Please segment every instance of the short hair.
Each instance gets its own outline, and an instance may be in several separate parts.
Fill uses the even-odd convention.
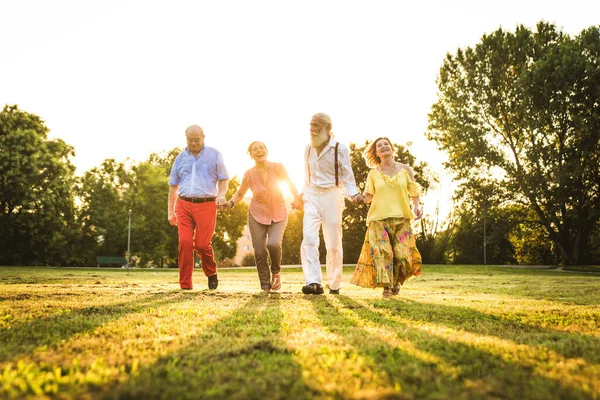
[[[198,125],[192,125],[187,128],[186,128],[185,132],[186,136],[190,130],[198,129],[200,130],[202,135],[204,136],[204,133],[203,128]]]
[[[393,153],[395,153],[395,148],[392,142],[386,137],[379,137],[367,146],[363,152],[363,158],[365,159],[366,163],[369,168],[374,168],[380,165],[381,159],[377,156],[376,147],[378,141],[383,140],[387,140],[391,147]]]
[[[268,153],[268,149],[267,146],[263,143],[265,142],[258,141],[254,141],[248,146],[247,153],[249,154],[251,153],[251,149],[254,144],[259,143],[263,144],[263,145],[267,151]]]
[[[319,119],[324,122],[327,127],[328,125],[328,131],[331,131],[332,129],[332,122],[331,118],[328,114],[324,113],[317,113],[313,115],[313,119],[315,117]]]

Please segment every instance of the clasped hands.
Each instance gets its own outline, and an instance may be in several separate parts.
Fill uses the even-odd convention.
[[[294,199],[291,204],[292,209],[295,210],[299,211],[303,209],[304,202],[302,194],[296,194],[294,197]]]
[[[226,201],[225,197],[223,196],[218,196],[215,201],[216,203],[217,209],[222,210],[226,209],[230,209],[231,207],[230,203]]]
[[[356,204],[365,204],[365,199],[363,195],[359,193],[355,195],[351,197],[350,196],[351,201]]]
[[[294,199],[291,204],[291,208],[294,210],[302,210],[304,205],[303,194],[298,194],[294,196]],[[232,201],[227,201],[223,198],[219,197],[221,198],[217,198],[217,206],[219,210],[228,210],[232,209],[234,205]],[[365,204],[365,197],[359,193],[350,197],[351,203],[360,204]],[[221,201],[218,200],[221,199]]]

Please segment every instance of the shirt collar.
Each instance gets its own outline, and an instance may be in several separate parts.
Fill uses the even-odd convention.
[[[194,156],[189,150],[187,146],[185,149],[186,153],[192,157],[194,157]],[[206,145],[203,145],[199,153],[198,154],[198,158],[203,152],[203,151],[206,147]]]
[[[330,147],[335,147],[335,146],[337,142],[333,137],[334,136],[330,136],[330,138],[327,144],[324,149],[325,150],[329,148]]]

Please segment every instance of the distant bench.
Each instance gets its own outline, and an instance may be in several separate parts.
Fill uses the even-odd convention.
[[[97,256],[96,259],[97,263],[97,267],[104,266],[116,266],[120,267],[124,265],[127,265],[127,261],[125,257],[103,256]]]

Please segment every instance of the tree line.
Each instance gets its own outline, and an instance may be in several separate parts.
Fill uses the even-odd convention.
[[[481,264],[485,261],[491,264],[600,264],[600,27],[594,26],[571,38],[552,25],[541,21],[534,31],[520,25],[513,33],[501,29],[482,37],[480,44],[446,55],[437,78],[438,98],[431,108],[426,136],[450,155],[445,166],[459,183],[452,214],[446,218],[425,204],[426,217],[415,223],[418,245],[425,263]],[[6,105],[0,114],[0,265],[37,265],[94,266],[96,256],[125,256],[127,249],[128,214],[131,209],[131,251],[140,266],[176,267],[177,231],[166,222],[169,171],[179,148],[153,155],[146,160],[129,166],[109,158],[79,177],[75,175],[73,147],[59,139],[48,139],[49,130],[40,117],[19,109],[17,105]],[[222,265],[230,265],[247,218],[247,206],[241,203],[231,211],[219,212],[213,244],[216,256]],[[348,204],[344,216],[344,263],[356,263],[366,230],[367,205]],[[283,264],[298,264],[302,229],[302,212],[291,212],[283,244]],[[425,191],[435,188],[438,181],[425,162],[418,162],[406,146],[396,144],[396,160],[411,165]],[[359,190],[363,191],[368,170],[361,156],[368,143],[350,144],[352,164]],[[238,189],[240,180],[235,176],[230,182],[228,198]]]

